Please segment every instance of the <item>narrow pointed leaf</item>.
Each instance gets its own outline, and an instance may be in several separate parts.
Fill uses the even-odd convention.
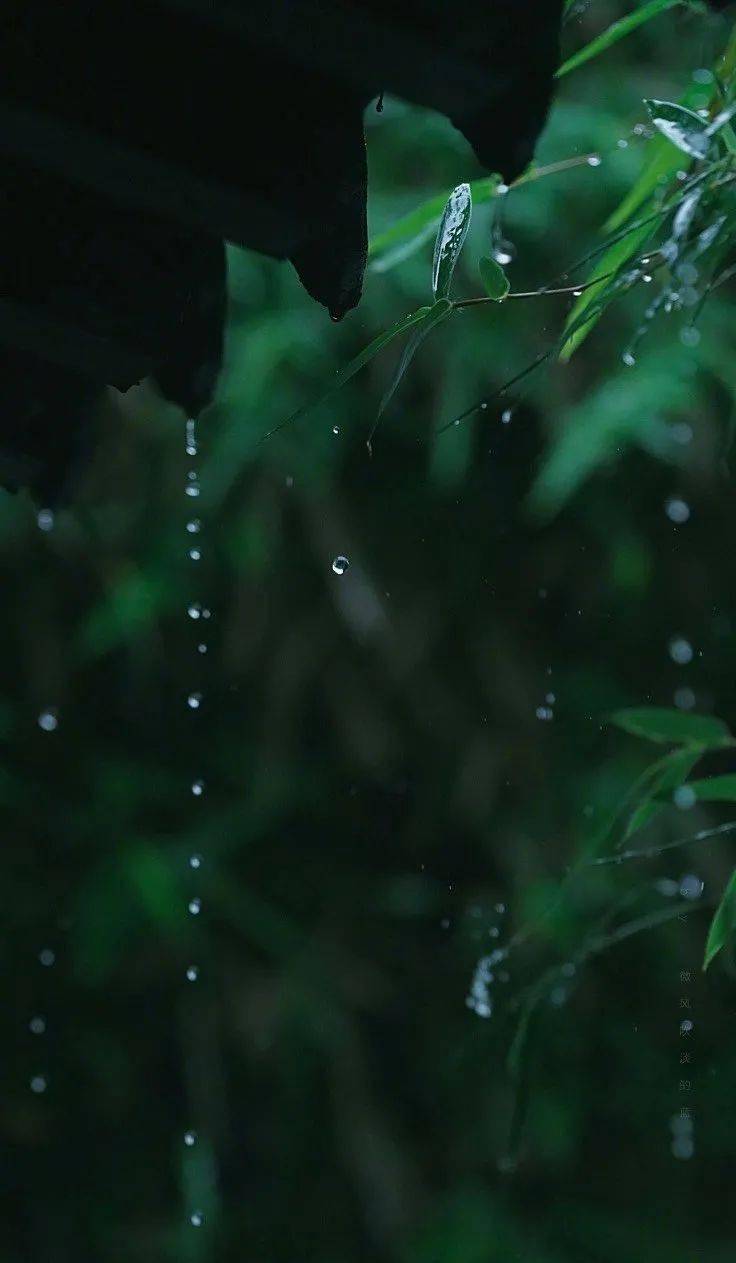
[[[656,771],[650,779],[640,800],[629,820],[625,833],[625,839],[629,838],[646,824],[666,806],[665,797],[671,799],[672,792],[683,784],[693,767],[701,757],[700,749],[687,748],[674,751],[663,757],[655,767]]]
[[[376,421],[380,418],[396,392],[417,351],[427,336],[435,327],[449,316],[453,310],[453,304],[448,298],[441,298],[427,312],[422,321],[416,324],[400,358],[396,371],[389,386],[385,392],[378,410]]]
[[[659,743],[696,746],[702,749],[723,748],[734,743],[728,727],[720,720],[712,716],[689,714],[674,709],[655,707],[644,707],[619,710],[610,717],[612,723],[629,733]]]
[[[654,99],[647,99],[644,103],[654,126],[675,146],[692,158],[701,159],[705,157],[710,145],[710,136],[708,132],[708,120],[684,106],[675,103]]]
[[[424,320],[432,308],[425,305],[404,317],[387,330],[375,337],[372,341],[335,375],[330,386],[298,409],[273,429],[264,435],[264,439],[293,423],[310,411],[328,400],[348,381],[372,360],[384,347],[411,327]]]
[[[447,201],[437,234],[434,253],[432,275],[432,292],[435,299],[448,297],[453,274],[468,231],[472,214],[472,196],[469,183],[462,183],[454,189]]]
[[[649,0],[649,1],[613,23],[597,37],[565,61],[556,72],[556,77],[562,77],[608,49],[642,25],[666,10],[674,7],[682,2],[682,0]]]
[[[732,874],[710,925],[704,955],[703,970],[706,970],[714,958],[723,947],[736,927],[736,869]]]
[[[510,289],[510,283],[502,267],[491,257],[482,257],[479,263],[479,269],[482,282],[489,297],[498,302],[502,302],[508,294]]]

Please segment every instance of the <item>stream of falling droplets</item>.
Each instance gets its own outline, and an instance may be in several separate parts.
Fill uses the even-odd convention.
[[[190,461],[185,484],[185,494],[194,509],[200,495],[199,471],[196,462],[199,452],[196,421],[191,417],[186,423],[185,452]],[[186,518],[186,539],[187,557],[196,579],[202,557],[201,520],[195,513]],[[200,624],[206,624],[212,612],[198,600],[191,600],[186,610],[188,618],[198,625],[198,634],[195,641],[197,660],[209,650],[204,629],[199,633]],[[203,692],[196,688],[188,692],[184,701],[185,713],[193,716],[193,722],[199,722],[198,715],[204,700]],[[205,793],[205,781],[196,769],[188,790],[195,800],[201,801]],[[195,1228],[200,1228],[204,1223],[204,1212],[191,1204],[187,1209],[188,1223]],[[199,916],[202,909],[202,898],[193,889],[189,895],[187,907],[190,916]],[[203,864],[203,855],[194,852],[188,859],[188,866],[192,873],[199,873]],[[196,983],[199,977],[199,965],[190,962],[185,971],[186,983]],[[183,1135],[183,1144],[188,1149],[193,1149],[197,1144],[197,1132],[189,1127]],[[199,750],[201,743],[197,740],[194,747]]]

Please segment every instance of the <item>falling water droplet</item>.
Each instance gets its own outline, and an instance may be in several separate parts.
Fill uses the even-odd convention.
[[[204,781],[200,779],[194,781],[191,787],[191,791],[194,796],[199,797],[203,795],[204,791]]]
[[[339,427],[335,424],[332,428],[332,432],[335,436],[339,435]]]
[[[195,519],[188,520],[186,528],[188,532],[192,534],[196,534],[200,532],[201,528],[201,523],[200,519]]]
[[[46,948],[41,950],[39,953],[38,958],[41,964],[45,967],[51,967],[55,962],[55,953],[50,949]]]
[[[29,1030],[35,1035],[41,1035],[45,1033],[46,1029],[46,1021],[42,1016],[38,1015],[32,1018],[29,1023]]]
[[[201,900],[197,897],[193,897],[188,904],[188,910],[191,915],[198,915],[201,910]]]
[[[207,646],[204,642],[200,642],[197,647],[199,653],[204,655],[207,651]]]
[[[41,509],[37,515],[37,523],[38,527],[42,532],[47,533],[53,529],[55,520],[53,511],[50,509]]]
[[[682,898],[689,900],[698,900],[702,894],[704,887],[704,881],[694,874],[687,874],[681,880],[679,884],[679,892]]]
[[[513,410],[509,408],[503,411],[501,415],[501,420],[502,424],[507,425],[511,422],[513,414]]]
[[[191,418],[186,421],[186,453],[189,455],[197,455],[196,427],[196,420]]]
[[[58,726],[58,716],[56,711],[52,709],[48,709],[40,713],[38,720],[38,725],[44,732],[51,732],[56,730]]]
[[[339,576],[342,576],[350,565],[349,559],[343,555],[339,555],[332,561],[332,569],[335,574]]]
[[[199,869],[202,865],[202,855],[195,853],[190,856],[189,861],[189,866],[193,869]]]
[[[39,1074],[32,1077],[30,1081],[30,1090],[36,1094],[41,1094],[46,1091],[47,1085],[47,1080],[45,1076]]]
[[[694,691],[686,685],[676,689],[673,698],[674,704],[678,709],[686,711],[692,710],[695,706],[696,702],[696,697]]]
[[[204,1214],[200,1211],[196,1211],[191,1214],[190,1219],[190,1223],[195,1227],[201,1227],[204,1222]]]
[[[632,352],[627,350],[622,355],[622,362],[628,367],[633,367],[636,363],[636,359]]]
[[[198,692],[193,692],[188,695],[187,702],[189,708],[194,710],[199,709],[202,699],[202,694]]]
[[[196,561],[201,560],[201,551],[197,548],[193,548],[189,550],[188,555],[191,560]]]
[[[701,342],[701,334],[698,328],[693,325],[685,325],[680,332],[680,342],[687,347],[695,347]],[[696,293],[695,297],[697,302],[698,297]],[[690,302],[685,305],[692,305]]]
[[[186,977],[188,981],[193,982],[197,980],[199,975],[199,971],[198,967],[194,965],[190,965],[186,971]]]
[[[696,804],[696,793],[690,785],[681,785],[674,790],[673,795],[673,802],[680,810],[689,810]]]
[[[202,613],[202,606],[198,603],[193,603],[188,606],[187,612],[190,618],[196,620],[200,618]]]
[[[691,662],[693,658],[693,649],[691,644],[683,637],[675,637],[670,640],[668,647],[669,655],[674,662],[680,665],[685,665]]]
[[[670,498],[664,506],[664,512],[667,513],[670,522],[677,523],[678,527],[688,520],[692,507],[683,500],[678,499],[677,496],[670,496]]]
[[[551,721],[554,717],[554,711],[549,707],[541,706],[536,708],[536,718],[543,721]]]
[[[197,1138],[197,1134],[193,1130],[189,1130],[184,1133],[184,1137],[183,1137],[185,1146],[189,1147],[193,1147],[196,1143]]]

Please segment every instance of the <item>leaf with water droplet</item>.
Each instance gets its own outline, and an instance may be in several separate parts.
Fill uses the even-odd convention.
[[[611,722],[629,733],[658,743],[696,746],[704,750],[728,747],[735,743],[725,723],[713,716],[688,713],[673,709],[652,706],[619,710],[610,716]]]
[[[725,889],[724,893],[710,925],[705,948],[703,964],[703,970],[706,970],[716,955],[721,950],[736,927],[736,870],[734,870]]]
[[[485,256],[480,259],[479,268],[481,279],[488,296],[495,301],[502,302],[508,295],[510,288],[510,283],[503,269],[495,259]]]
[[[692,110],[684,106],[671,102],[654,99],[645,99],[644,104],[655,127],[673,144],[683,152],[696,159],[705,158],[710,145],[710,137],[708,133],[708,121]]]
[[[434,300],[448,297],[453,274],[469,228],[472,215],[472,196],[469,184],[464,183],[457,186],[448,198],[438,230],[435,244],[432,274],[432,289]]]

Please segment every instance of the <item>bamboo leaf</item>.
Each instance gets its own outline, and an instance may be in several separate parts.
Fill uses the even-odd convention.
[[[449,294],[453,274],[463,246],[470,225],[472,214],[472,195],[469,183],[462,183],[454,189],[447,201],[436,237],[432,273],[432,292],[435,299],[446,298]]]
[[[706,970],[714,958],[723,947],[736,927],[736,869],[730,878],[718,907],[711,922],[705,948],[703,964],[703,970]]]
[[[680,4],[683,0],[650,0],[631,13],[616,21],[583,48],[566,60],[557,70],[556,77],[562,77],[608,49],[650,20],[663,12]]]
[[[674,709],[655,707],[645,707],[619,710],[610,716],[611,723],[630,733],[658,743],[696,746],[703,750],[722,748],[733,744],[733,739],[727,726],[720,720],[712,716],[689,714]]]
[[[508,294],[510,289],[510,283],[501,265],[490,257],[482,257],[479,263],[479,270],[483,284],[489,297],[495,301],[502,302]]]
[[[689,156],[696,159],[703,159],[707,154],[711,140],[707,119],[686,107],[672,102],[646,98],[644,102],[653,124],[667,140]]]

